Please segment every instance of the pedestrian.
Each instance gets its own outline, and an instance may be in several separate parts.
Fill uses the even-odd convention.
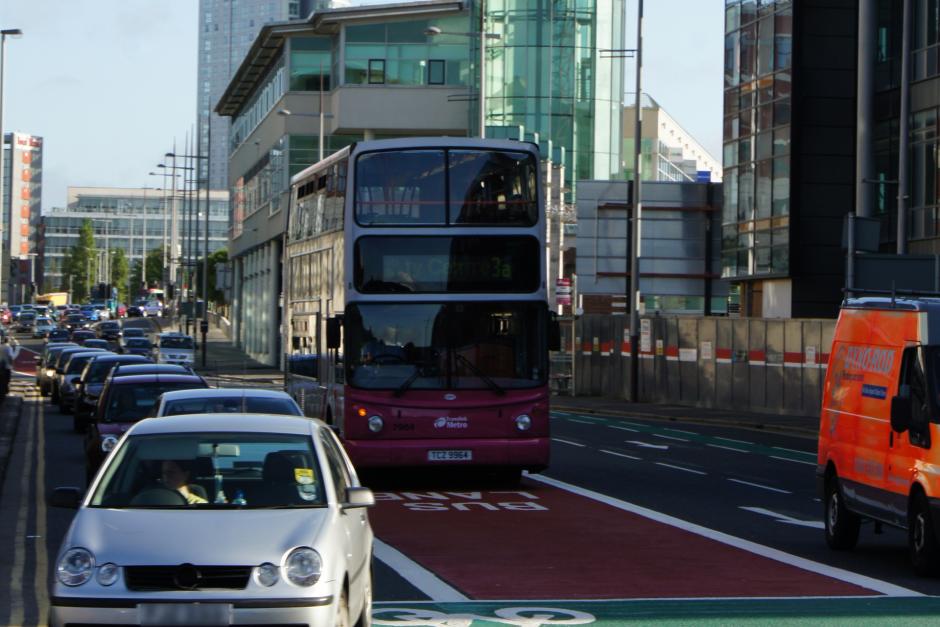
[[[12,375],[13,367],[15,358],[18,352],[18,346],[15,350],[8,336],[4,335],[0,343],[0,402],[4,401],[9,392],[9,386]]]

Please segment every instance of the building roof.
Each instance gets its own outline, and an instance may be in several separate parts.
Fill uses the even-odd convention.
[[[258,82],[263,78],[279,55],[286,38],[294,33],[331,34],[344,22],[400,17],[408,17],[446,12],[460,12],[466,7],[461,0],[429,0],[429,1],[328,8],[315,11],[304,21],[275,22],[264,25],[213,110],[221,116],[235,117],[241,110],[255,91]]]

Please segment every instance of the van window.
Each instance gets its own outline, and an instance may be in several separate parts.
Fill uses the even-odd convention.
[[[911,418],[909,430],[909,437],[911,444],[926,448],[930,447],[929,425],[933,405],[926,372],[925,351],[922,347],[911,347],[904,350],[900,384],[909,387],[911,403]],[[935,357],[938,352],[932,351]]]

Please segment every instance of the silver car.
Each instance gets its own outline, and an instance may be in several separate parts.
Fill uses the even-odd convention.
[[[79,508],[57,557],[50,617],[50,625],[83,624],[300,624],[347,627],[355,622],[371,625],[373,535],[365,509],[375,504],[372,492],[362,486],[338,439],[323,422],[300,417],[248,414],[199,414],[146,419],[131,427],[109,456],[83,498],[79,488],[57,488],[50,499],[53,506]]]
[[[303,416],[302,410],[288,394],[284,391],[253,388],[217,388],[205,389],[176,390],[163,393],[158,401],[155,416],[169,416],[183,414],[218,413],[246,413]]]

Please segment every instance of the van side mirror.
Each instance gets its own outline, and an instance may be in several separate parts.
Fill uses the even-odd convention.
[[[560,324],[555,314],[552,314],[550,321],[549,319],[548,334],[548,351],[559,351],[561,348],[561,331]]]
[[[899,396],[894,396],[891,401],[891,419],[890,421],[892,430],[901,433],[908,430],[909,426],[912,409],[912,404],[910,399]]]
[[[328,349],[339,349],[341,346],[341,319],[337,317],[328,318],[326,322],[326,344]]]

